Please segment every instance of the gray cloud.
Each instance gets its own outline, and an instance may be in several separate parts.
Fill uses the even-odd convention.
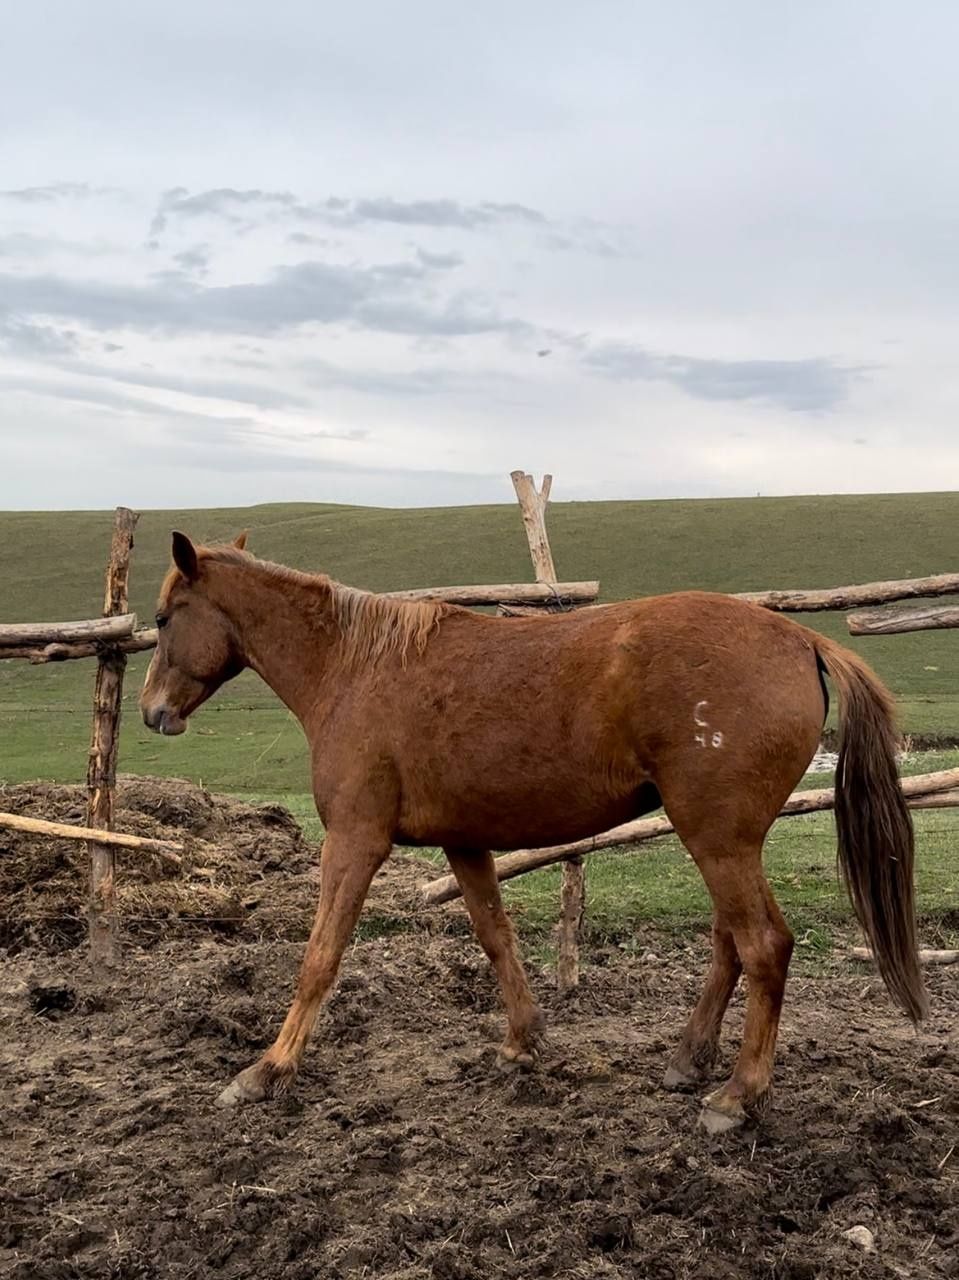
[[[589,370],[611,379],[670,383],[698,399],[714,401],[762,400],[790,411],[820,411],[834,408],[846,398],[852,383],[863,371],[841,366],[823,358],[792,360],[723,360],[654,353],[641,347],[623,343],[605,343],[590,348],[582,361]]]
[[[32,358],[46,358],[72,354],[78,349],[79,343],[76,333],[71,330],[62,330],[49,325],[37,324],[0,314],[0,350],[10,355]]]
[[[224,400],[247,404],[262,409],[308,408],[310,401],[304,397],[274,386],[265,386],[225,379],[180,375],[174,372],[158,372],[145,369],[128,369],[73,360],[61,363],[60,367],[67,372],[133,386],[174,392],[199,398]]]
[[[206,414],[159,403],[106,386],[102,382],[82,383],[44,375],[0,375],[0,388],[10,392],[20,392],[53,400],[93,406],[100,410],[126,415],[133,415],[164,424],[164,437],[188,443],[218,441],[220,447],[235,446],[262,448],[265,443],[283,441],[301,445],[314,441],[337,441],[360,443],[370,439],[370,432],[364,428],[311,428],[301,431],[290,431],[245,415]],[[292,397],[285,401],[278,393],[274,398],[268,392],[263,407],[284,407],[289,403],[306,403]],[[142,385],[187,391],[189,380],[184,380],[180,388],[168,388],[168,379],[154,382],[144,381]],[[89,371],[89,367],[76,364],[69,368],[74,373]],[[220,398],[242,399],[240,394]],[[198,394],[211,394],[208,390]]]
[[[3,134],[0,209],[0,369],[52,374],[87,397],[88,407],[18,395],[18,428],[0,463],[0,505],[220,503],[317,498],[405,504],[420,496],[442,501],[481,491],[437,481],[431,492],[400,475],[372,483],[250,471],[219,479],[216,457],[194,475],[173,456],[156,469],[131,462],[137,443],[178,424],[203,436],[207,413],[249,414],[261,429],[370,429],[370,445],[277,442],[292,454],[329,451],[382,463],[428,455],[446,466],[507,473],[518,464],[557,472],[558,496],[596,497],[939,487],[959,456],[953,410],[959,391],[950,342],[959,298],[954,211],[959,200],[959,153],[943,144],[943,125],[959,102],[955,60],[959,5],[933,0],[903,22],[902,5],[832,5],[825,40],[822,5],[790,6],[787,40],[763,0],[742,0],[734,23],[720,6],[532,4],[464,7],[450,23],[448,4],[325,6],[294,0],[264,10],[252,0],[165,0],[160,21],[150,5],[58,4],[54,40],[48,4],[11,4],[0,51]],[[262,383],[331,409],[312,421],[245,385]],[[80,440],[103,429],[131,442],[105,461]],[[129,382],[68,370],[70,362],[126,366]],[[51,443],[61,422],[78,440],[69,452]],[[191,252],[198,241],[212,248],[209,276]],[[112,412],[93,398],[107,391],[128,399]],[[520,411],[500,411],[496,394],[523,399]],[[132,382],[145,359],[156,388]],[[813,451],[797,423],[819,427]],[[185,411],[162,419],[154,398]],[[125,346],[118,360],[98,349],[107,341]],[[309,356],[330,362],[309,374],[300,363]],[[143,248],[153,218],[159,249]],[[513,501],[505,478],[492,496]]]
[[[588,252],[602,258],[619,259],[629,256],[627,251],[613,244],[607,237],[593,229],[578,230],[575,234],[552,231],[544,236],[543,243],[546,248],[558,252]]]
[[[292,213],[302,206],[291,192],[273,192],[256,189],[240,190],[232,188],[218,188],[191,194],[186,188],[178,187],[163,192],[149,228],[149,236],[156,237],[167,231],[171,218],[188,218],[211,215],[223,218],[232,223],[239,224],[249,220],[242,215],[241,211],[255,208],[260,211],[261,216],[270,210]]]
[[[361,369],[349,368],[318,359],[302,362],[298,367],[311,385],[320,388],[339,388],[374,396],[412,398],[444,396],[479,396],[488,401],[504,401],[504,389],[516,389],[516,377],[501,370],[466,371],[441,367],[417,367],[405,370]]]
[[[189,422],[195,426],[199,423],[227,424],[239,428],[258,428],[262,425],[254,418],[243,416],[230,417],[207,415],[175,408],[97,384],[91,385],[60,380],[46,376],[0,375],[0,387],[12,392],[21,392],[50,399],[87,405],[124,414],[135,414],[147,419]]]
[[[439,199],[402,202],[387,198],[350,200],[333,196],[320,207],[321,214],[338,225],[353,226],[371,222],[469,229],[485,228],[498,223],[510,221],[542,226],[548,223],[546,217],[538,211],[517,203],[484,202],[472,205],[465,205],[450,199]]]
[[[173,255],[173,259],[182,270],[188,272],[194,272],[201,277],[206,275],[212,256],[212,251],[207,244],[198,244]]]
[[[440,470],[421,471],[411,468],[398,471],[395,466],[379,466],[371,462],[334,458],[302,451],[282,451],[264,446],[244,429],[231,429],[228,424],[218,435],[215,443],[197,437],[196,433],[175,428],[168,432],[169,440],[139,446],[154,456],[157,462],[180,462],[192,468],[234,473],[288,474],[302,472],[384,477],[394,482],[399,475],[404,485],[427,486],[442,483],[455,485],[502,478],[475,472],[466,473]],[[324,439],[341,438],[322,435]]]
[[[22,258],[34,258],[56,247],[56,242],[52,237],[40,236],[31,233],[19,232],[0,236],[0,257]]]
[[[84,199],[111,193],[112,188],[94,187],[87,183],[60,182],[52,184],[14,189],[0,190],[0,198],[27,204],[47,204],[66,199]]]
[[[518,203],[488,201],[469,205],[447,198],[401,201],[388,197],[355,199],[333,196],[318,202],[303,201],[292,192],[260,189],[216,188],[191,194],[186,188],[178,187],[165,192],[161,197],[149,228],[150,237],[158,237],[168,229],[172,220],[209,216],[221,217],[236,226],[251,226],[281,217],[345,227],[354,227],[374,223],[474,230],[505,222],[516,222],[539,226],[548,225],[543,213]]]
[[[431,251],[418,246],[416,250],[419,260],[424,266],[439,270],[450,270],[463,265],[464,259],[460,254],[452,252]]]
[[[323,247],[328,246],[330,242],[326,238],[307,232],[299,231],[295,231],[288,234],[286,238],[288,243],[300,246]]]
[[[267,335],[304,325],[341,323],[393,334],[451,336],[524,330],[521,321],[502,316],[479,297],[464,294],[433,303],[418,289],[411,292],[408,284],[420,282],[426,270],[420,263],[400,263],[366,268],[306,262],[278,267],[266,281],[204,288],[176,272],[165,272],[149,286],[0,273],[0,309],[23,315],[68,317],[99,329],[134,329],[175,333],[195,332]]]
[[[32,260],[55,253],[66,253],[76,257],[85,258],[101,257],[110,252],[108,247],[99,242],[74,240],[52,235],[41,235],[31,232],[14,232],[0,237],[0,257]]]
[[[370,432],[362,428],[347,428],[341,429],[317,428],[298,431],[287,431],[274,425],[262,426],[249,419],[221,417],[203,417],[204,428],[203,439],[208,442],[215,438],[222,444],[242,444],[245,448],[250,440],[256,448],[267,442],[274,447],[281,441],[303,446],[311,441],[335,441],[351,443],[361,443],[370,440]],[[168,437],[193,441],[197,440],[195,426],[170,425],[165,432]]]

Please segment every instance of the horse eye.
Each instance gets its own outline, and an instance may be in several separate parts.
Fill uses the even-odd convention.
[[[166,626],[169,620],[168,615],[158,613],[155,618],[155,622],[158,629],[161,629]]]

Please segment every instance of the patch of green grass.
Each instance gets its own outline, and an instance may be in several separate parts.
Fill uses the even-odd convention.
[[[265,805],[276,804],[285,807],[297,821],[309,841],[318,842],[323,839],[323,827],[316,810],[312,795],[307,793],[263,792],[255,792],[237,795],[236,798],[252,805]]]
[[[592,854],[587,861],[589,933],[608,942],[627,942],[646,922],[670,930],[709,929],[712,907],[701,875],[678,841],[668,837],[650,846]],[[851,909],[837,879],[835,832],[831,813],[796,817],[776,825],[767,841],[765,864],[770,885],[801,946],[828,947],[832,927],[853,925]],[[954,852],[959,835],[959,814],[946,810],[916,813],[918,912],[930,937],[956,936],[959,925],[959,869]],[[525,928],[538,933],[552,929],[557,917],[561,871],[557,866],[518,879],[505,887],[505,897],[517,910]]]
[[[630,849],[600,852],[587,858],[588,930],[594,938],[628,945],[640,926],[647,922],[670,931],[708,930],[711,922],[711,903],[701,875],[677,838],[668,837]],[[831,812],[795,816],[775,824],[766,840],[764,864],[771,887],[796,936],[799,951],[829,951],[834,929],[853,927],[854,917],[837,875],[835,823]],[[917,906],[927,945],[955,945],[959,934],[959,861],[954,853],[959,842],[959,811],[952,809],[915,811]],[[556,865],[504,885],[505,898],[514,906],[526,930],[544,935],[556,922],[562,870]],[[902,773],[915,774],[959,767],[959,750],[913,756],[903,762]],[[817,788],[834,785],[831,774],[807,774],[804,783]]]
[[[945,571],[943,537],[959,520],[959,493],[553,504],[549,518],[551,541],[561,576],[568,580],[599,578],[606,601],[694,587],[726,591],[825,586]],[[147,621],[169,557],[169,530],[182,527],[199,540],[222,541],[247,526],[255,554],[305,569],[324,570],[353,585],[380,590],[422,585],[530,580],[532,571],[516,504],[399,511],[313,504],[273,504],[248,508],[144,513],[138,526],[131,580],[131,606]],[[196,715],[192,733],[179,740],[159,740],[143,731],[135,703],[148,658],[142,654],[130,662],[119,763],[123,771],[188,776],[225,791],[300,790],[309,786],[308,758],[299,728],[262,684],[249,674],[230,685]],[[0,622],[95,617],[102,605],[102,580],[110,542],[111,516],[102,512],[0,513],[0,532],[6,552],[0,570]],[[38,778],[77,781],[85,776],[94,667],[87,661],[37,667],[18,661],[0,663],[0,778],[12,782]],[[850,639],[841,616],[818,614],[799,619],[853,646],[871,661],[898,696],[904,729],[913,734],[959,735],[959,648],[951,631]]]
[[[676,934],[709,930],[712,905],[698,869],[675,836],[643,845],[593,854],[587,858],[587,936],[592,943],[630,946],[645,925]],[[837,875],[835,827],[832,812],[796,816],[775,824],[766,842],[765,869],[775,895],[796,936],[799,952],[812,956],[829,951],[835,930],[849,931],[855,921]],[[959,840],[959,810],[916,811],[913,815],[917,840],[917,903],[925,945],[956,945],[959,934],[959,861],[954,854]],[[557,918],[562,868],[558,864],[505,883],[504,895],[527,945],[538,957],[549,944]],[[312,840],[321,838],[322,830],[310,796],[291,794],[259,794],[248,798],[256,803],[280,803],[289,808]],[[959,766],[959,751],[907,761],[907,771],[912,773]],[[443,874],[444,859],[440,850],[417,850],[417,854],[438,865],[436,874]]]

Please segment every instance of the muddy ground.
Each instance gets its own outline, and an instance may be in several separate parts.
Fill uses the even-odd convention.
[[[560,1004],[547,971],[532,975],[551,1024],[544,1060],[531,1075],[501,1075],[491,1047],[501,1032],[494,985],[457,904],[427,913],[417,905],[416,887],[431,871],[404,857],[385,867],[293,1095],[272,1104],[226,1114],[212,1104],[219,1087],[269,1043],[282,1017],[314,904],[316,854],[284,811],[223,803],[188,785],[129,782],[123,790],[117,824],[128,830],[189,838],[185,873],[144,858],[122,862],[127,939],[123,963],[107,983],[89,972],[82,947],[83,850],[0,833],[0,1274],[21,1280],[354,1277],[453,1280],[554,1276],[580,1280],[764,1277],[959,1277],[959,974],[955,968],[929,970],[933,1015],[917,1036],[891,1008],[870,972],[838,961],[829,973],[792,980],[782,1029],[775,1106],[761,1129],[713,1140],[695,1128],[697,1100],[658,1087],[666,1056],[697,993],[707,953],[706,935],[681,942],[650,931],[638,956],[594,950],[575,999]],[[44,816],[83,817],[76,788],[0,788],[0,807]],[[727,1070],[743,1012],[736,997],[724,1043]],[[872,1251],[844,1237],[857,1225],[873,1233]]]

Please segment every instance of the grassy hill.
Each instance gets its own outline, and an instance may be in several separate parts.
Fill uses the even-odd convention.
[[[600,578],[605,601],[692,587],[729,591],[783,587],[813,587],[940,572],[955,568],[950,532],[959,524],[959,493],[935,494],[553,504],[548,522],[556,563],[563,579]],[[323,570],[348,583],[377,590],[458,583],[527,580],[532,576],[518,509],[514,505],[412,510],[390,510],[314,504],[275,504],[247,508],[144,513],[139,526],[131,582],[133,606],[144,620],[152,616],[155,593],[168,561],[170,529],[181,528],[199,540],[224,540],[249,527],[251,551],[303,569]],[[142,730],[135,712],[136,697],[147,658],[131,661],[121,756],[124,771],[183,774],[228,791],[301,792],[309,783],[299,726],[254,677],[244,675],[198,714],[191,734],[164,742]],[[110,513],[0,513],[0,622],[96,616],[102,606],[102,580],[110,539]],[[34,668],[23,662],[0,662],[0,780],[80,780],[85,774],[93,668],[88,661]],[[896,692],[907,732],[959,736],[959,639],[954,631],[849,641],[841,616],[816,615],[803,620],[852,644],[872,662]]]

